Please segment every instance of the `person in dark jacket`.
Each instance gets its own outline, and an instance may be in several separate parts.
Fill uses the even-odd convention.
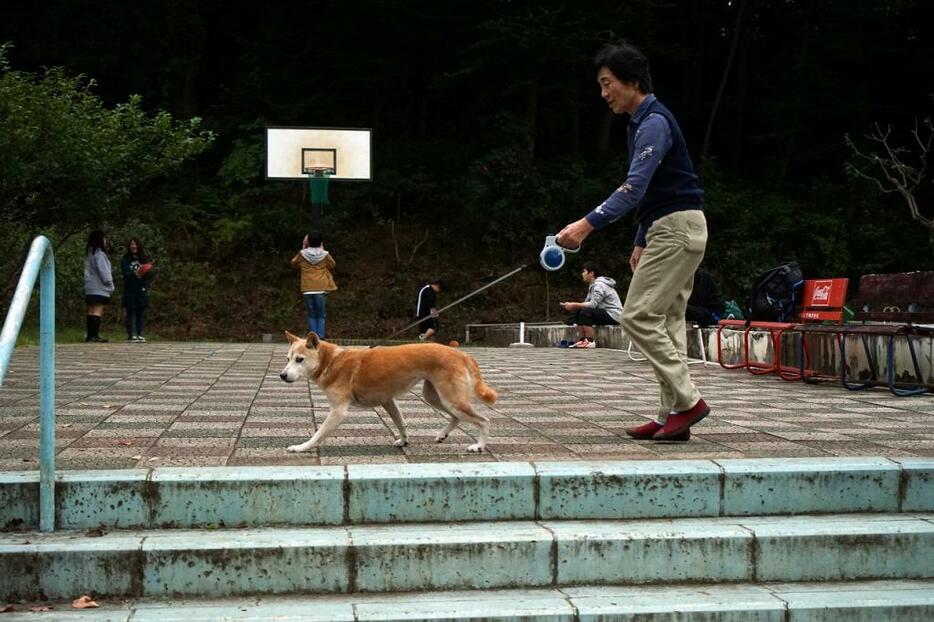
[[[723,313],[723,302],[718,285],[713,276],[702,268],[698,268],[694,275],[693,287],[691,295],[688,301],[685,318],[689,322],[702,326],[717,325]]]
[[[435,278],[428,281],[420,288],[417,297],[415,313],[416,319],[422,320],[419,324],[419,340],[424,341],[432,339],[439,329],[439,324],[437,318],[437,311],[435,307],[436,301],[436,294],[443,290],[443,282],[439,279]]]
[[[660,401],[656,419],[625,431],[632,438],[665,441],[690,439],[690,427],[707,417],[710,410],[690,376],[684,352],[685,313],[695,271],[703,259],[708,235],[703,208],[703,195],[684,137],[674,116],[655,96],[647,57],[637,48],[627,43],[606,46],[597,54],[594,64],[602,97],[612,113],[629,115],[628,142],[630,161],[626,177],[615,191],[583,218],[568,224],[558,234],[557,243],[570,248],[578,247],[592,231],[604,228],[631,212],[635,213],[638,228],[629,264],[633,272],[623,311],[621,323],[626,333],[651,364],[659,384]]]
[[[107,255],[108,241],[104,233],[98,229],[90,233],[86,248],[84,271],[84,290],[87,307],[86,330],[86,342],[93,342],[106,343],[107,339],[100,337],[99,332],[104,309],[110,302],[114,287],[110,260]]]
[[[146,342],[143,333],[145,311],[149,305],[149,272],[144,276],[141,272],[141,266],[151,263],[144,250],[142,242],[134,236],[127,244],[127,251],[121,262],[121,269],[124,281],[123,300],[123,306],[125,310],[125,324],[127,335],[127,341],[136,342]]]

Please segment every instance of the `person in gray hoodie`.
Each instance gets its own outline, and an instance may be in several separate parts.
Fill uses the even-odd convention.
[[[589,285],[588,293],[584,302],[560,302],[561,307],[572,313],[566,322],[570,325],[577,325],[580,338],[571,348],[596,348],[593,326],[610,325],[618,325],[622,315],[622,305],[615,287],[617,282],[613,279],[605,276],[598,276],[599,268],[592,262],[585,262],[582,267],[581,276],[583,281]]]
[[[109,304],[114,288],[111,264],[106,252],[108,244],[105,234],[98,229],[90,233],[86,249],[84,272],[84,288],[87,306],[86,329],[86,342],[107,343],[107,339],[100,337],[99,332],[101,321],[105,306]]]

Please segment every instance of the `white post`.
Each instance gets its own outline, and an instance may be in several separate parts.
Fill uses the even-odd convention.
[[[525,322],[519,322],[519,341],[515,343],[510,344],[510,347],[530,347],[534,345],[530,343],[526,343],[524,339],[525,327]]]

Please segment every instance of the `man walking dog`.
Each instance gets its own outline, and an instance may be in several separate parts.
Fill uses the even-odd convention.
[[[594,229],[601,229],[635,210],[637,233],[630,261],[633,276],[626,298],[621,322],[627,334],[651,363],[659,383],[660,403],[657,418],[643,425],[627,429],[627,434],[634,439],[688,440],[692,426],[708,415],[710,411],[690,377],[686,360],[685,311],[692,288],[694,273],[703,258],[707,239],[707,228],[703,210],[703,195],[681,131],[672,113],[654,97],[648,59],[637,47],[625,43],[603,47],[594,60],[601,94],[614,114],[630,114],[628,133],[630,164],[625,182],[601,204],[583,218],[567,225],[558,235],[557,240],[562,246],[577,247]]]

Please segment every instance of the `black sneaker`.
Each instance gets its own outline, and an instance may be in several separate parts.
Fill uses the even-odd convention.
[[[108,343],[108,340],[104,338],[97,336],[93,336],[95,337],[88,337],[85,342],[107,343]]]

